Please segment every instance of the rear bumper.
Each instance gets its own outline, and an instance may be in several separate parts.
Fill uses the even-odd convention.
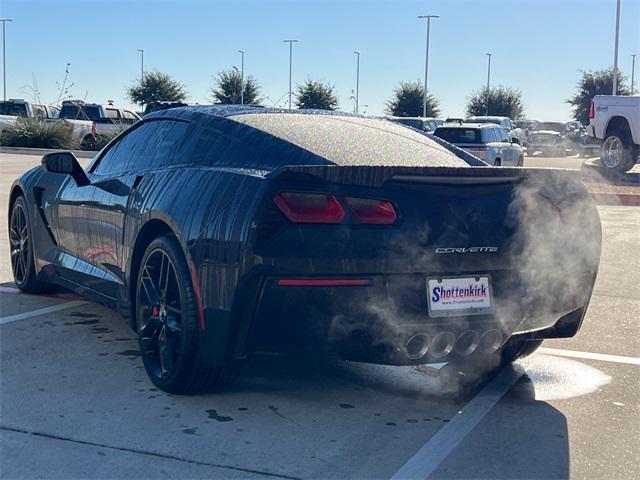
[[[263,281],[246,336],[235,343],[242,348],[236,352],[236,357],[259,352],[282,352],[299,350],[336,352],[352,359],[377,363],[405,365],[446,361],[479,353],[486,354],[494,352],[516,332],[521,332],[532,305],[518,305],[503,296],[505,290],[498,280],[494,284],[494,314],[431,319],[428,313],[425,277],[421,275],[372,275],[355,277],[312,277],[316,284],[304,284],[309,277],[288,278],[268,277]],[[525,333],[517,333],[528,338],[554,338],[575,335],[581,324],[584,308],[567,314],[539,318],[534,323],[535,328],[527,328]],[[509,282],[509,292],[514,292],[513,284]],[[300,284],[290,280],[303,280]]]

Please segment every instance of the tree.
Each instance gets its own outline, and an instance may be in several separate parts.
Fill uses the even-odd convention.
[[[179,82],[173,79],[167,74],[157,71],[153,71],[144,74],[142,81],[135,84],[128,88],[127,93],[129,98],[135,103],[141,105],[148,104],[154,101],[181,101],[185,100],[187,93],[183,85]]]
[[[300,109],[312,109],[335,110],[338,108],[338,99],[335,93],[335,87],[325,82],[308,79],[303,84],[296,87],[296,106]]]
[[[424,86],[419,82],[406,82],[402,81],[399,85],[393,92],[392,98],[386,102],[386,112],[391,115],[402,117],[419,117],[423,116]],[[438,117],[440,113],[439,101],[434,95],[427,93],[427,104],[426,117]]]
[[[260,102],[260,87],[256,79],[251,76],[244,77],[244,89],[242,89],[242,75],[236,68],[231,70],[220,71],[215,79],[215,84],[211,91],[213,101],[218,103],[227,104],[241,104],[241,98],[244,104],[256,104]],[[243,98],[241,96],[241,90],[245,90]]]
[[[467,101],[466,110],[467,116],[489,115],[498,116],[504,116],[513,119],[522,118],[525,111],[521,91],[498,85],[490,88],[483,87],[473,92]],[[487,111],[487,100],[488,102],[488,114]]]
[[[575,95],[565,101],[572,106],[573,114],[573,118],[586,126],[589,122],[589,112],[591,101],[595,95],[609,95],[612,93],[613,81],[613,68],[609,68],[596,71],[581,71],[581,77],[577,86],[577,91]],[[619,95],[627,95],[630,93],[625,84],[626,78],[619,72],[618,88],[617,90]]]

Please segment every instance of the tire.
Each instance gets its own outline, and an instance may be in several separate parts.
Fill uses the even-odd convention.
[[[498,166],[497,167],[501,166],[501,160],[499,159],[495,159],[494,164],[494,166]]]
[[[628,134],[618,131],[613,131],[607,135],[602,144],[601,149],[601,162],[604,167],[610,170],[615,170],[621,173],[629,171],[635,164],[638,158],[638,148],[634,146]]]
[[[86,151],[93,151],[97,150],[97,146],[96,139],[91,135],[87,135],[82,141],[80,147],[81,150]]]
[[[211,365],[204,362],[200,348],[200,329],[197,304],[189,269],[181,248],[173,236],[166,235],[157,238],[148,246],[142,259],[136,281],[135,315],[140,349],[145,369],[150,379],[159,388],[172,394],[194,394],[222,389],[235,375],[237,368],[230,366]]]
[[[29,214],[24,196],[20,195],[15,201],[12,207],[9,219],[9,233],[10,255],[13,276],[17,287],[23,292],[31,294],[41,293],[47,290],[48,284],[37,278],[35,269],[33,248]]]
[[[508,340],[502,348],[501,355],[503,364],[508,364],[520,359],[528,356],[535,352],[539,348],[542,343],[542,340],[513,339]]]

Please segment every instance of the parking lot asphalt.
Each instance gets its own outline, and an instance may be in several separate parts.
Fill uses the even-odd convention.
[[[224,393],[186,397],[164,394],[147,381],[138,353],[136,339],[119,316],[105,308],[70,295],[31,296],[18,293],[11,283],[6,228],[0,232],[0,359],[0,475],[4,478],[160,478],[567,478],[639,479],[640,391],[640,339],[638,326],[640,270],[640,207],[602,206],[603,248],[599,275],[584,326],[575,338],[547,341],[538,353],[456,392],[450,390],[450,368],[379,366],[328,359],[275,356],[254,358],[244,369],[236,382]],[[0,159],[0,210],[6,215],[9,184],[21,173],[40,161],[34,156],[1,154]]]

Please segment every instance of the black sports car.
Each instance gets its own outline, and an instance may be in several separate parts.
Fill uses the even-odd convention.
[[[389,121],[347,115],[241,107],[196,107],[169,108],[146,116],[107,145],[84,171],[70,152],[52,153],[14,183],[10,194],[9,223],[12,264],[16,285],[25,292],[41,292],[54,282],[119,310],[137,333],[146,370],[156,386],[174,393],[193,393],[222,387],[243,359],[254,353],[295,349],[332,350],[354,360],[406,365],[466,358],[484,362],[489,354],[509,362],[534,350],[543,338],[573,336],[579,329],[591,295],[599,261],[601,232],[597,211],[583,185],[560,171],[488,167],[441,141]]]

